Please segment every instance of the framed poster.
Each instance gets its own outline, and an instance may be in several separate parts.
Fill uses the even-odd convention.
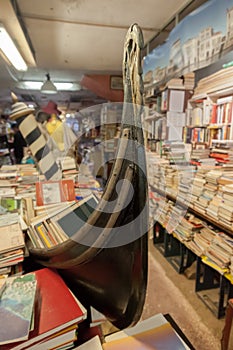
[[[110,76],[110,89],[115,90],[123,90],[123,80],[122,76]]]

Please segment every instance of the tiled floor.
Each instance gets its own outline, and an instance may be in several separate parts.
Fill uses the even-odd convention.
[[[175,270],[156,248],[150,240],[149,249],[149,268],[147,296],[142,318],[146,318],[160,312],[164,314],[169,313],[192,344],[196,350],[221,350],[220,341],[224,324],[224,319],[217,319],[213,314],[197,296],[194,290],[195,285],[195,281],[187,279],[183,274],[178,274]],[[231,344],[229,349],[232,350],[233,346]]]

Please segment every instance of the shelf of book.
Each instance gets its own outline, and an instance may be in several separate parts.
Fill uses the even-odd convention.
[[[232,269],[228,267],[221,266],[214,262],[208,254],[209,250],[205,251],[198,251],[195,245],[196,241],[193,235],[186,239],[177,234],[177,227],[173,230],[169,230],[169,217],[164,217],[163,215],[169,215],[169,211],[165,211],[168,209],[162,209],[158,218],[154,225],[153,240],[157,248],[174,268],[178,273],[182,273],[196,261],[197,266],[196,269],[195,290],[199,298],[204,302],[217,318],[221,318],[225,315],[225,311],[228,299],[233,296],[233,277],[231,273]],[[232,236],[232,232],[229,228],[225,229],[225,225],[220,223],[187,205],[184,201],[178,199],[173,195],[151,186],[152,190],[161,195],[162,201],[166,200],[171,201],[195,215],[206,223],[210,224],[216,228],[228,233]],[[201,236],[201,229],[199,234]]]
[[[192,203],[189,203],[188,208],[188,210],[197,216],[206,221],[207,221],[218,228],[219,228],[231,236],[233,236],[233,230],[223,223],[220,222],[209,216],[202,213],[196,208],[195,209],[192,207]],[[175,202],[181,206],[187,208],[187,203],[186,203],[183,201],[178,199],[178,198],[171,194],[167,191],[165,192],[151,185],[149,186],[153,189],[152,190],[172,201]]]

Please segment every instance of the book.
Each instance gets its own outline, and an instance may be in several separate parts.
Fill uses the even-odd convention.
[[[77,340],[77,325],[73,325],[73,326],[68,327],[61,331],[60,331],[49,337],[45,340],[30,346],[30,350],[37,350],[54,349],[54,350],[59,348],[60,349],[68,349],[73,348],[74,344],[74,341]]]
[[[98,335],[96,335],[96,336],[87,341],[81,345],[77,347],[76,347],[72,350],[103,350],[100,339]]]
[[[1,253],[13,250],[20,248],[23,248],[25,245],[23,233],[18,222],[13,224],[11,224],[1,227],[0,228],[0,251]]]
[[[95,209],[98,203],[97,197],[92,194],[88,197],[85,198],[72,206],[66,211],[60,213],[50,218],[51,221],[56,225],[58,230],[60,229],[68,238],[73,236],[87,221],[89,217]]]
[[[31,197],[23,197],[21,200],[21,214],[23,218],[27,225],[29,225],[32,217],[36,216],[35,215],[33,200]]]
[[[63,202],[70,201],[74,201],[75,199],[74,181],[71,179],[61,179],[63,180],[53,181],[42,181],[36,182],[36,205],[38,206],[43,205]]]
[[[19,277],[13,278],[12,277],[7,279],[5,288],[0,299],[0,345],[1,345],[27,339],[29,335],[30,327],[33,313],[35,297],[36,293],[36,282],[35,275],[31,273]]]
[[[17,343],[15,347],[11,345],[7,347],[6,346],[1,350],[12,349],[17,350],[25,348],[46,340],[57,333],[69,327],[77,324],[86,318],[87,314],[86,310],[69,289],[62,278],[55,269],[43,268],[34,272],[37,283],[37,293],[35,301],[35,314],[34,329],[30,332],[28,340],[23,342]]]
[[[18,212],[20,207],[20,199],[16,199],[13,197],[3,196],[5,197],[0,197],[0,206],[4,208],[9,212]]]
[[[0,299],[1,297],[1,296],[3,292],[5,289],[6,285],[7,277],[3,276],[5,277],[0,277]]]
[[[103,350],[123,350],[125,349],[130,350],[147,350],[154,349],[161,350],[165,349],[180,350],[190,349],[179,336],[176,332],[171,325],[162,314],[158,314],[147,319],[142,321],[132,327],[105,337],[106,343],[103,344]]]
[[[24,253],[23,249],[16,249],[18,250],[13,250],[8,252],[2,253],[0,255],[0,268],[8,266],[11,266],[17,264],[22,261],[24,260]]]

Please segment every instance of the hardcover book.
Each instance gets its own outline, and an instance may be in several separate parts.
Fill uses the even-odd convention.
[[[17,344],[15,347],[11,343],[9,347],[4,347],[0,350],[12,349],[16,350],[23,349],[49,339],[57,333],[69,327],[77,324],[86,318],[86,310],[78,300],[74,296],[67,286],[62,278],[55,269],[44,268],[34,272],[37,280],[37,293],[35,301],[35,314],[34,329],[30,332],[28,340]]]

